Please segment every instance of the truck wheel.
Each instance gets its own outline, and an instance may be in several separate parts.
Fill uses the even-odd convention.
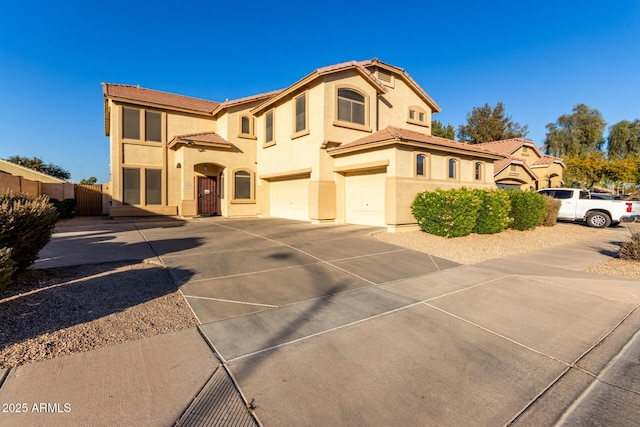
[[[605,213],[596,211],[597,212],[590,212],[587,216],[586,220],[588,225],[595,228],[606,228],[611,224],[611,220],[609,216]]]

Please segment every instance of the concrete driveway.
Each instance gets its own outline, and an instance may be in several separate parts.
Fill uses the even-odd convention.
[[[192,401],[180,421],[207,420],[232,405],[244,413],[244,403],[233,393],[236,385],[264,426],[302,425],[555,425],[636,425],[640,402],[640,282],[589,274],[582,270],[612,256],[617,250],[616,243],[629,236],[624,230],[611,231],[605,238],[466,266],[370,239],[375,227],[315,225],[290,220],[205,218],[187,221],[92,224],[64,229],[41,253],[37,268],[102,261],[152,259],[167,266],[201,323],[200,331],[234,381],[213,363],[204,343],[195,343],[196,334],[185,332],[146,340],[149,349],[160,348],[169,356],[155,377],[194,376],[181,388],[201,391],[184,395],[171,404]],[[122,369],[118,358],[100,359],[100,351],[34,364],[33,372],[107,362]],[[142,359],[145,353],[140,351],[140,361],[132,362],[126,377],[149,382],[148,390],[168,390],[166,378],[156,387],[147,372],[157,366]],[[10,397],[29,376],[27,367],[12,373],[0,392]],[[109,348],[109,352],[127,352],[135,342]],[[180,356],[203,354],[201,363]],[[161,419],[177,419],[172,408]],[[172,351],[166,350],[169,340],[176,342]],[[207,372],[216,369],[207,383]]]
[[[585,242],[569,247],[544,252],[466,266],[376,241],[368,236],[377,229],[358,226],[313,225],[294,221],[271,219],[228,220],[216,218],[193,222],[180,228],[150,228],[142,231],[149,244],[171,270],[202,325],[200,329],[235,378],[245,398],[255,403],[257,416],[264,425],[458,425],[551,424],[561,417],[584,425],[585,418],[627,421],[625,413],[597,403],[604,393],[621,404],[640,406],[640,384],[617,384],[615,375],[605,382],[596,380],[640,327],[640,286],[636,280],[617,280],[580,271],[608,257],[617,247],[610,241]],[[202,245],[170,251],[173,237],[185,240],[201,239]]]

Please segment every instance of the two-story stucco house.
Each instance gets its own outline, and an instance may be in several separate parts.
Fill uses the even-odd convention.
[[[565,164],[561,158],[541,154],[534,142],[519,138],[508,139],[484,143],[476,145],[505,156],[503,160],[494,163],[494,178],[498,187],[508,189],[535,190],[552,187],[559,187],[563,185],[563,175]]]
[[[154,214],[190,216],[214,214],[230,217],[248,216],[279,217],[316,222],[354,223],[394,228],[415,223],[409,207],[417,193],[428,189],[462,187],[494,187],[494,162],[506,156],[488,149],[431,136],[431,117],[441,109],[422,88],[402,69],[374,59],[368,61],[344,63],[318,69],[283,90],[220,103],[124,85],[103,84],[106,135],[110,136],[112,193],[111,216]]]

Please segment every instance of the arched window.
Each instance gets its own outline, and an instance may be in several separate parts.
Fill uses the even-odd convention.
[[[448,161],[448,178],[451,179],[456,179],[457,175],[457,160],[452,158],[451,157]]]
[[[234,199],[251,199],[251,174],[248,172],[243,170],[235,172],[234,177]]]
[[[246,115],[242,115],[240,118],[240,136],[245,137],[254,137],[254,120],[252,116]]]
[[[426,156],[422,154],[420,154],[416,156],[416,175],[419,176],[426,176]]]
[[[363,125],[365,125],[365,96],[354,90],[341,88],[343,89],[338,89],[338,102],[337,106],[338,112],[338,120]]]
[[[482,175],[482,166],[483,166],[481,162],[475,162],[474,167],[474,174],[475,180],[479,181],[482,180],[483,176]]]

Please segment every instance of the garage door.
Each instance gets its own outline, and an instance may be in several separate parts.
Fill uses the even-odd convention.
[[[274,217],[304,220],[309,221],[309,178],[298,179],[275,181],[270,181],[270,215]]]
[[[385,185],[386,173],[361,173],[359,174],[348,174],[345,178],[345,219],[347,223],[377,226],[385,226]]]

